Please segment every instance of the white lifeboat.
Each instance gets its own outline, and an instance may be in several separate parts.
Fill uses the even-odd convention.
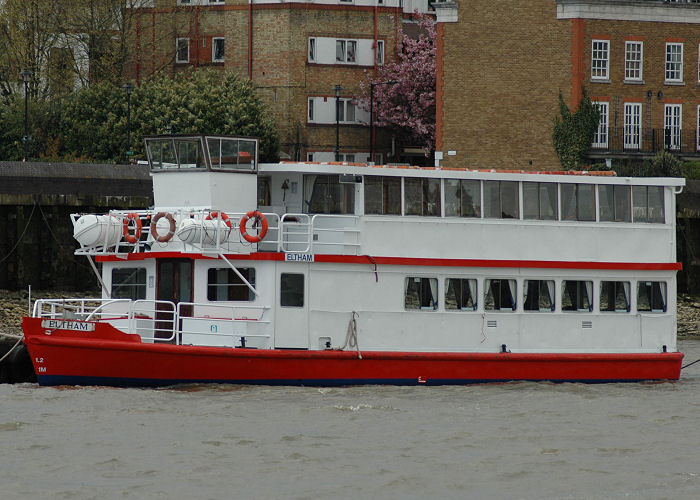
[[[200,242],[202,230],[202,221],[190,218],[186,218],[181,222],[177,231],[176,230],[176,235],[183,243],[192,244]]]
[[[122,236],[122,222],[116,217],[108,215],[100,215],[89,214],[80,216],[74,223],[73,237],[84,247],[91,247],[98,246],[111,247],[116,245],[120,240]]]
[[[183,242],[189,244],[196,244],[201,243],[209,245],[226,242],[228,240],[231,230],[230,224],[227,220],[215,219],[206,220],[187,218],[180,223],[176,236]]]

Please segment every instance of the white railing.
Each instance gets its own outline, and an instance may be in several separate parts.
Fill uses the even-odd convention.
[[[265,318],[265,314],[270,308],[266,306],[244,306],[225,304],[180,302],[177,307],[177,314],[180,323],[178,343],[195,345],[267,348],[271,348],[269,328],[270,321]]]

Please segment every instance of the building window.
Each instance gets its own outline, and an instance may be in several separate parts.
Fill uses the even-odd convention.
[[[666,283],[664,282],[644,281],[646,282],[638,282],[637,311],[648,312],[666,312],[667,308],[666,303]]]
[[[631,206],[630,187],[619,185],[598,185],[599,207],[599,220],[604,221],[627,222],[631,222]]]
[[[697,110],[697,118],[696,123],[697,125],[696,130],[697,128],[696,139],[696,151],[700,151],[700,105],[698,105]]]
[[[636,81],[634,82],[642,81],[643,69],[643,42],[639,41],[627,41],[625,44],[625,80],[628,81]]]
[[[592,40],[592,47],[591,79],[596,80],[609,80],[609,40]]]
[[[255,295],[239,276],[231,268],[211,268],[208,270],[207,295],[207,301],[255,301]],[[255,286],[255,268],[237,268],[238,271],[251,286]]]
[[[664,186],[632,186],[632,204],[633,222],[650,223],[665,223],[664,194]]]
[[[304,178],[304,195],[305,213],[316,214],[353,214],[355,202],[355,183],[340,183],[339,175],[306,175]]]
[[[683,43],[666,43],[665,75],[665,81],[668,82],[678,83],[683,81]]]
[[[146,300],[147,276],[146,268],[114,268],[112,272],[111,297],[114,299],[123,298],[135,300]]]
[[[609,102],[592,102],[598,109],[600,116],[598,127],[595,132],[592,147],[595,148],[608,148],[608,118]]]
[[[377,41],[376,52],[376,61],[377,65],[383,65],[384,63],[384,50],[385,44],[383,40],[379,40]]]
[[[336,111],[338,116],[336,118],[338,122],[343,123],[356,123],[356,106],[353,99],[338,99],[336,105]]]
[[[309,38],[308,57],[308,61],[311,62],[315,62],[316,60],[316,38]]]
[[[485,279],[484,284],[485,292],[484,309],[488,311],[516,311],[516,281],[511,279]]]
[[[526,311],[554,311],[555,307],[555,285],[553,280],[524,280],[524,296],[523,309]]]
[[[189,38],[177,38],[176,43],[176,63],[189,63],[189,56],[190,42]]]
[[[353,40],[336,40],[336,62],[343,63],[355,63],[356,59],[357,41]]]
[[[435,278],[407,277],[405,280],[405,309],[410,310],[437,310],[438,306],[438,280]]]
[[[595,194],[594,185],[590,184],[561,184],[561,220],[596,221],[595,206]]]
[[[556,183],[545,183],[523,182],[523,219],[551,220],[558,220],[558,191]]]
[[[624,103],[624,148],[627,150],[637,150],[641,149],[641,103]]]
[[[283,307],[304,307],[304,275],[295,273],[281,273],[280,278],[280,305]]]
[[[630,283],[618,281],[601,281],[600,286],[600,311],[607,312],[630,312]]]
[[[309,98],[308,101],[308,121],[313,123],[314,119],[314,103],[315,99],[313,98]]]
[[[395,177],[364,176],[364,194],[365,214],[392,215],[401,215],[401,178]]]
[[[480,181],[451,179],[445,179],[445,215],[459,217],[481,217],[481,192]]]
[[[568,311],[591,312],[593,308],[593,296],[592,292],[593,288],[593,281],[562,281],[562,311]]]
[[[212,39],[212,62],[225,62],[225,39],[222,37],[216,37]]]
[[[476,279],[467,279],[447,278],[445,282],[445,310],[454,310],[473,311],[477,309],[477,283]]]
[[[483,201],[484,209],[484,217],[489,218],[510,218],[519,219],[519,186],[517,182],[507,181],[483,181],[484,191]]]
[[[441,199],[440,188],[440,179],[416,178],[404,178],[405,215],[434,216],[441,216],[441,208],[440,203]]]
[[[682,114],[682,104],[664,104],[664,146],[670,149],[679,150],[681,146]]]

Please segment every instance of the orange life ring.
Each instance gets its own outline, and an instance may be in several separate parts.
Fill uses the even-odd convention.
[[[142,231],[142,223],[138,214],[136,213],[129,213],[123,220],[123,235],[126,241],[133,244],[138,242],[140,238]],[[132,220],[136,222],[135,231],[133,235],[130,232],[130,223]]]
[[[150,226],[150,232],[154,239],[159,242],[166,242],[170,240],[175,233],[176,229],[176,225],[175,221],[173,217],[170,213],[158,212],[152,220]],[[157,222],[164,217],[169,221],[169,232],[162,236],[158,234],[157,227]]]
[[[208,215],[206,216],[205,220],[219,219],[223,221],[227,226],[230,230],[232,226],[232,225],[227,214],[223,212],[219,213],[218,211],[213,211]]]
[[[246,215],[241,218],[240,225],[240,231],[246,241],[253,243],[258,243],[264,238],[268,230],[268,221],[262,213],[256,210],[246,212]],[[259,234],[255,236],[248,234],[246,227],[247,224],[250,219],[255,219],[255,223],[260,222],[261,224],[261,229]]]

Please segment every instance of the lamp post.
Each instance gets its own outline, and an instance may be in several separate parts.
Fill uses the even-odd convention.
[[[28,157],[28,144],[29,140],[28,121],[28,87],[30,80],[33,75],[32,71],[28,69],[24,69],[19,73],[24,83],[24,91],[25,95],[24,104],[24,135],[23,139],[24,145],[24,154],[23,161],[26,162]]]
[[[335,161],[340,161],[339,148],[339,94],[344,89],[339,85],[334,85],[333,89],[335,93],[336,103],[336,138],[335,157]]]
[[[399,82],[396,80],[391,80],[383,82],[370,82],[370,150],[369,161],[372,162],[374,161],[374,145],[375,135],[373,103],[374,101],[373,97],[374,87],[377,85],[393,85]]]
[[[132,92],[134,87],[132,83],[128,82],[122,87],[125,89],[127,96],[127,147],[126,156],[132,156],[133,152],[131,151],[130,142],[130,96]]]

